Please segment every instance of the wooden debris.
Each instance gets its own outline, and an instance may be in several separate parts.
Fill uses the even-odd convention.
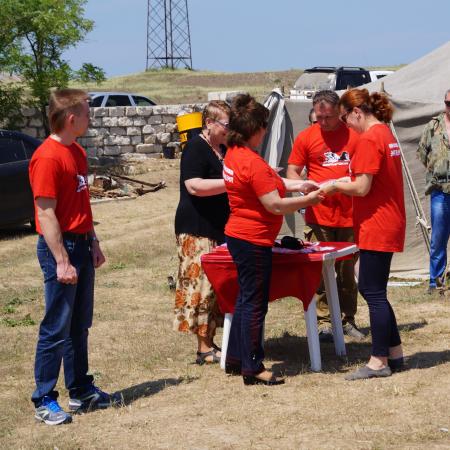
[[[107,198],[130,197],[136,197],[165,188],[166,184],[163,180],[156,183],[151,183],[138,180],[120,175],[102,175],[98,176],[94,173],[94,178],[90,185],[90,196],[93,198]],[[122,182],[127,180],[127,183]]]

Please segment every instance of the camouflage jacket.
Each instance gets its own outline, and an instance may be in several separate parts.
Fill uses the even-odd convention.
[[[440,190],[446,193],[450,193],[450,148],[449,141],[444,120],[444,113],[441,113],[430,121],[426,126],[423,132],[417,151],[418,157],[427,169],[426,178],[426,189],[425,194],[429,195],[434,190]]]

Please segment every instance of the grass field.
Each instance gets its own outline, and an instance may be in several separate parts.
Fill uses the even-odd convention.
[[[96,226],[108,263],[97,272],[94,324],[90,334],[90,367],[98,385],[108,391],[120,391],[124,398],[124,407],[75,416],[71,425],[51,427],[35,423],[30,395],[34,387],[33,362],[38,325],[43,313],[42,281],[35,254],[36,236],[24,228],[0,233],[0,449],[357,449],[450,449],[450,348],[449,298],[427,297],[424,286],[389,289],[390,297],[396,311],[406,352],[408,370],[386,379],[346,382],[343,375],[370,355],[370,342],[347,342],[348,358],[335,357],[333,344],[322,344],[323,373],[311,373],[308,368],[309,359],[302,309],[297,299],[287,299],[271,304],[266,323],[266,363],[287,376],[286,385],[277,387],[244,386],[240,377],[227,377],[217,365],[200,367],[192,364],[195,357],[194,338],[171,331],[174,295],[167,285],[167,276],[175,273],[177,265],[173,228],[174,214],[178,199],[178,161],[151,160],[143,181],[167,180],[167,188],[130,201],[94,205]],[[360,298],[358,320],[364,329],[368,330],[368,316],[366,304]],[[61,406],[66,407],[68,399],[61,374],[59,386]]]

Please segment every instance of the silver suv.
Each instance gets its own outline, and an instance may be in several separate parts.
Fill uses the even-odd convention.
[[[88,92],[91,99],[90,104],[91,107],[105,107],[128,106],[153,106],[157,104],[145,96],[124,92]]]

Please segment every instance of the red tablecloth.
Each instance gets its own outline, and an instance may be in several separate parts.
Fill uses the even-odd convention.
[[[279,248],[274,248],[271,283],[269,298],[271,301],[290,296],[295,297],[302,301],[305,312],[306,311],[320,283],[322,268],[322,262],[328,255],[349,245],[349,243],[319,242],[319,251],[308,253],[293,252],[287,253],[279,253]],[[216,248],[210,253],[203,255],[201,259],[203,268],[216,293],[221,313],[233,313],[238,291],[237,270],[225,245]]]

